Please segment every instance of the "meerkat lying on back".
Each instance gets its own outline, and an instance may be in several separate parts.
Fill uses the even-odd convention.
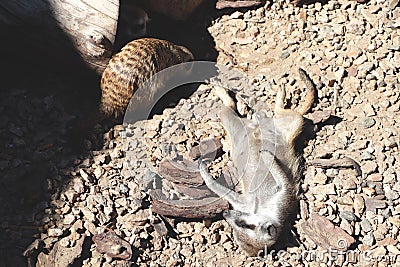
[[[281,87],[277,94],[274,112],[275,118],[268,118],[265,111],[255,112],[253,120],[239,117],[236,112],[235,103],[224,89],[216,87],[215,91],[224,104],[223,108],[220,114],[221,121],[229,137],[231,145],[230,153],[233,163],[237,169],[242,188],[240,194],[231,190],[216,182],[206,169],[204,164],[200,159],[199,164],[200,173],[210,190],[228,201],[233,209],[225,211],[223,215],[233,229],[234,237],[239,246],[250,255],[254,256],[275,244],[287,222],[288,217],[296,212],[299,170],[299,157],[295,151],[295,143],[302,131],[304,121],[303,116],[312,106],[315,96],[315,89],[314,85],[305,72],[300,68],[300,76],[307,86],[307,95],[303,104],[297,111],[284,108],[286,95],[285,89]]]

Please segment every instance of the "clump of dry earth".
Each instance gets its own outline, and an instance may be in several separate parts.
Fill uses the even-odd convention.
[[[297,105],[304,87],[297,74],[297,68],[303,67],[318,87],[318,102],[312,111],[330,111],[337,119],[324,124],[304,148],[305,168],[301,185],[300,208],[293,230],[294,240],[279,253],[272,253],[263,258],[247,257],[235,244],[230,228],[224,220],[187,221],[183,220],[171,221],[151,212],[151,204],[147,189],[156,176],[158,163],[166,156],[178,157],[187,153],[192,146],[209,137],[221,137],[226,152],[226,140],[217,115],[221,104],[208,86],[201,86],[193,96],[180,102],[176,108],[170,109],[148,121],[125,126],[116,126],[104,135],[104,147],[82,159],[55,165],[53,176],[49,177],[46,194],[51,194],[51,202],[43,204],[33,216],[33,220],[44,227],[36,242],[26,253],[36,257],[34,247],[40,247],[37,264],[47,265],[57,259],[59,266],[67,266],[77,260],[81,266],[283,266],[329,266],[333,264],[355,266],[385,266],[397,263],[400,252],[400,207],[399,156],[400,90],[400,9],[395,1],[372,0],[365,4],[345,0],[337,1],[333,0],[324,5],[317,3],[297,8],[285,1],[275,1],[271,4],[245,13],[238,12],[218,18],[209,28],[219,52],[218,63],[240,69],[249,77],[254,89],[241,91],[250,104],[265,103],[272,106],[277,86],[284,85],[289,92],[290,105]],[[352,158],[361,166],[362,176],[350,168],[319,168],[309,164],[316,158],[340,159],[344,157]],[[23,129],[14,129],[8,121],[6,127],[13,136],[9,143],[13,147],[25,141]],[[212,165],[216,173],[229,162],[226,153]],[[0,168],[7,170],[19,164],[10,158],[1,160]],[[337,254],[340,249],[349,247],[347,256]],[[57,186],[67,179],[70,183],[61,189]],[[46,160],[44,143],[39,156]],[[100,240],[110,245],[107,252]],[[52,105],[48,99],[43,102]],[[1,227],[8,229],[4,222]]]

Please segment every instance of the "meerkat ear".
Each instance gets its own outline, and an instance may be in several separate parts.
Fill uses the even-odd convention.
[[[269,223],[264,223],[266,224],[261,225],[260,229],[262,234],[264,235],[268,235],[270,238],[275,239],[277,235],[277,229],[273,224]]]

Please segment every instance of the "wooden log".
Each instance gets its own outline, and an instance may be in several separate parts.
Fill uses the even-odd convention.
[[[208,159],[213,160],[218,157],[222,155],[223,151],[222,149],[222,145],[221,141],[217,138],[208,138],[210,139],[205,139],[200,142],[200,144],[192,147],[189,152],[189,156],[192,160],[196,160],[201,157],[204,159]]]
[[[61,65],[66,64],[75,65],[79,62],[84,62],[89,68],[99,74],[103,72],[111,56],[116,33],[119,10],[119,0],[105,0],[91,1],[75,0],[71,1],[59,0],[32,0],[28,1],[17,0],[13,1],[0,1],[0,30],[4,39],[0,45],[0,49],[6,54],[10,52],[21,57],[31,57],[35,60],[42,60],[46,58]]]
[[[216,7],[217,9],[232,8],[246,8],[259,6],[263,4],[264,2],[264,0],[258,0],[254,1],[248,0],[241,1],[223,0],[218,0],[216,3]]]
[[[158,173],[161,177],[166,179],[174,183],[178,184],[182,184],[194,187],[201,186],[204,182],[201,176],[196,162],[184,161],[186,162],[180,162],[172,161],[166,158],[159,163]]]
[[[362,173],[360,165],[354,160],[348,157],[343,157],[345,158],[337,159],[325,159],[319,158],[321,159],[315,159],[310,162],[310,165],[317,167],[326,169],[331,168],[353,168],[356,172],[357,176],[362,176]]]
[[[211,218],[215,217],[223,211],[228,209],[229,205],[227,201],[221,198],[217,197],[209,197],[197,200],[182,199],[180,200],[168,200],[161,190],[157,189],[150,191],[150,195],[152,199],[152,211],[158,214],[171,217],[179,217],[193,219],[198,219]]]

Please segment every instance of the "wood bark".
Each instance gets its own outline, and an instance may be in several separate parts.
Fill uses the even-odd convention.
[[[158,214],[171,217],[178,217],[194,219],[198,219],[211,218],[215,217],[223,211],[228,209],[229,205],[227,201],[221,198],[217,197],[209,197],[201,199],[193,200],[195,199],[187,199],[171,200],[167,199],[165,195],[158,189],[150,191],[150,195],[152,199],[152,211]]]
[[[241,1],[223,0],[218,0],[216,3],[216,7],[217,9],[232,8],[247,8],[251,7],[260,6],[262,3],[263,5],[264,0],[259,0],[253,1],[247,0]]]
[[[345,158],[337,159],[314,159],[309,163],[313,166],[327,169],[328,168],[353,168],[356,172],[357,176],[361,176],[362,174],[361,168],[359,164],[355,161],[352,159],[348,157],[343,157]]]
[[[158,170],[158,174],[162,177],[172,182],[177,184],[181,184],[194,187],[200,186],[204,184],[204,182],[199,172],[197,163],[188,161],[184,162],[178,162],[169,160],[165,158],[160,162]]]
[[[46,58],[58,63],[66,65],[70,64],[75,65],[79,62],[85,63],[90,69],[101,75],[110,58],[115,40],[119,10],[119,0],[100,0],[94,1],[74,0],[70,1],[64,0],[32,0],[28,1],[17,0],[13,1],[0,1],[0,29],[3,39],[0,45],[3,54],[12,53],[11,59],[16,56],[23,58],[30,58],[40,61]]]

